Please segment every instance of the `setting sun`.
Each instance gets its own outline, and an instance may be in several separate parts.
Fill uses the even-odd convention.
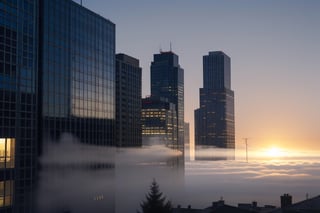
[[[276,147],[272,147],[272,148],[266,150],[265,155],[269,157],[283,157],[285,155],[284,151]]]

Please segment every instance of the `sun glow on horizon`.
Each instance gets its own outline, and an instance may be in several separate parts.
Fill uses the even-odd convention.
[[[261,154],[265,157],[270,158],[281,158],[291,156],[297,155],[299,153],[292,151],[291,151],[274,146],[263,150]]]
[[[264,154],[266,157],[275,158],[287,156],[288,153],[284,151],[284,150],[277,147],[272,147],[270,148],[266,150],[265,150]]]

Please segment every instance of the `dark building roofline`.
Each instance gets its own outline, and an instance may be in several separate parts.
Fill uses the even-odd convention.
[[[88,12],[95,16],[99,17],[106,21],[110,22],[115,28],[115,24],[113,22],[99,14],[95,12],[94,12],[91,10],[85,7],[79,3],[72,0],[68,0],[66,1],[71,1],[72,3],[78,7],[79,7],[86,10]]]
[[[122,61],[122,62],[134,65],[135,66],[139,67],[139,61],[138,59],[131,56],[127,55],[123,53],[119,53],[117,54],[116,55],[116,60]]]

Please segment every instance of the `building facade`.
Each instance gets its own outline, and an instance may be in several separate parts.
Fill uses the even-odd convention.
[[[179,150],[183,152],[184,148],[184,70],[180,67],[178,55],[175,54],[171,51],[167,52],[161,52],[158,54],[154,54],[154,58],[151,64],[151,97],[166,98],[170,102],[174,104],[175,106],[177,117],[177,135],[178,137],[176,146],[173,148]]]
[[[143,144],[145,145],[164,144],[168,147],[175,149],[178,145],[178,138],[177,134],[178,132],[177,119],[176,108],[174,104],[163,98],[151,97],[146,98],[142,99],[142,109],[141,114],[142,128]]]
[[[63,133],[70,133],[81,142],[99,145],[114,145],[115,107],[115,25],[111,22],[70,0],[16,0],[16,1],[0,1],[0,212],[10,213],[15,212],[35,212],[35,203],[34,199],[36,182],[38,175],[38,155],[43,153],[43,144],[49,140],[58,141]],[[58,152],[55,158],[59,158]]]
[[[130,147],[134,146],[137,147],[142,145],[141,130],[141,80],[142,70],[139,66],[139,60],[124,54],[117,54],[116,57],[116,145],[119,147]]]
[[[200,89],[200,108],[195,110],[195,145],[199,145],[212,146],[220,148],[228,148],[235,149],[235,134],[234,111],[234,93],[231,89],[231,72],[230,57],[221,51],[214,51],[203,57],[203,81],[204,87]]]
[[[80,208],[67,197],[63,200],[56,199],[52,196],[47,195],[47,200],[52,201],[51,205],[42,206],[41,199],[49,186],[43,185],[44,180],[40,178],[46,174],[52,183],[67,183],[73,174],[80,174],[74,177],[74,182],[78,181],[91,170],[92,173],[98,168],[112,176],[114,169],[114,157],[108,146],[115,145],[116,90],[115,77],[115,25],[110,21],[71,0],[41,0],[39,7],[39,45],[39,101],[40,105],[39,116],[39,137],[40,145],[38,149],[41,156],[41,175],[38,181],[40,183],[37,192],[37,212],[57,212],[61,210],[73,212],[87,212],[91,210],[97,212],[114,212],[114,189],[111,184],[107,187],[102,187],[96,190],[81,190],[81,186],[74,189],[79,194],[78,199],[89,197],[95,192],[100,192],[107,204],[103,208],[93,199],[85,199],[86,204]],[[104,159],[108,159],[103,164],[97,159],[90,160],[93,156],[98,155],[98,149],[105,149]],[[54,192],[63,197],[73,183],[69,181],[62,189]],[[86,147],[80,155],[75,152],[82,146]],[[88,185],[88,181],[83,181],[83,185]]]
[[[111,22],[76,3],[69,0],[42,0],[40,6],[40,45],[40,86],[39,91],[41,99],[41,138],[44,142],[49,140],[58,141],[62,133],[70,133],[78,140],[84,143],[99,145],[114,145],[115,105],[116,105],[115,92],[115,25]]]
[[[37,94],[38,64],[38,1],[34,0],[27,1],[1,1],[0,4],[0,212],[22,212],[31,212],[34,177],[36,176],[37,156],[37,140],[38,98]]]

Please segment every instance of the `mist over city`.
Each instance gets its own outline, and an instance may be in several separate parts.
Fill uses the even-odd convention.
[[[296,0],[226,1],[208,0],[199,1],[185,0],[169,1],[83,0],[5,0],[0,2],[0,213],[85,213],[89,212],[128,213],[221,213],[269,213],[320,212],[320,130],[319,68],[320,46],[318,41],[320,36],[320,2],[315,0],[300,1]]]

